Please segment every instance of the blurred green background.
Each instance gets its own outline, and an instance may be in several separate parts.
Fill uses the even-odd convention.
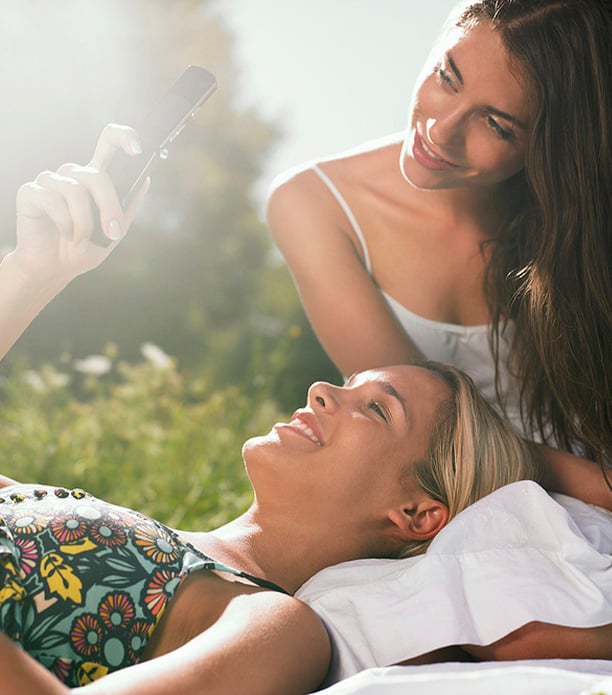
[[[266,431],[275,420],[304,402],[307,387],[314,379],[339,379],[309,328],[287,270],[274,251],[251,194],[269,150],[283,134],[277,124],[265,121],[252,109],[239,106],[233,37],[211,3],[193,0],[65,1],[60,4],[28,1],[4,5],[0,42],[8,60],[0,61],[0,82],[5,85],[0,143],[5,161],[0,188],[0,216],[12,221],[16,188],[43,169],[55,169],[64,161],[86,162],[105,122],[132,123],[189,63],[204,65],[218,76],[219,89],[176,142],[163,168],[155,177],[145,207],[127,238],[101,268],[77,280],[44,310],[0,366],[0,442],[4,473],[21,480],[76,485],[183,527],[211,527],[243,509],[251,498],[238,453],[245,437]],[[14,244],[14,227],[6,224],[1,231],[0,245],[5,251]]]

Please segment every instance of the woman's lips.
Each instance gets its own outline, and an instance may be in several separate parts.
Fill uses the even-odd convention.
[[[431,150],[419,133],[415,129],[412,151],[413,156],[416,161],[427,169],[439,171],[458,168],[458,166],[442,158]]]
[[[277,426],[293,430],[308,439],[316,445],[320,447],[323,443],[315,417],[304,411],[296,411],[292,417],[290,422],[285,424],[278,424]]]

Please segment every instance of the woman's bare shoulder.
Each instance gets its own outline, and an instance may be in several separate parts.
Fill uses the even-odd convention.
[[[335,182],[337,177],[342,180],[349,179],[358,179],[379,166],[384,167],[389,158],[396,159],[399,155],[404,135],[401,131],[365,142],[351,148],[332,155],[313,159],[301,163],[284,171],[274,178],[271,187],[271,193],[281,187],[302,187],[309,188],[317,178],[313,171],[316,167],[329,174]]]
[[[354,235],[343,206],[338,204],[338,196],[342,197],[351,208],[357,209],[366,200],[386,198],[400,186],[401,175],[398,164],[403,138],[400,132],[362,144],[334,156],[310,161],[286,171],[275,179],[267,199],[266,218],[273,237],[282,248],[289,242],[303,239],[306,233],[312,242],[314,233],[318,230],[326,239],[330,239],[330,229]]]

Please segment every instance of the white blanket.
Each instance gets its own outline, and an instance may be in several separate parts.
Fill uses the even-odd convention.
[[[330,684],[367,668],[385,666],[449,645],[468,644],[485,645],[495,641],[532,620],[577,627],[592,627],[612,622],[612,514],[558,494],[554,499],[534,482],[522,481],[502,488],[462,512],[439,533],[424,556],[402,560],[363,560],[340,564],[318,573],[298,591],[297,596],[312,606],[325,622],[334,643],[334,656]]]
[[[612,695],[612,662],[584,660],[549,660],[545,661],[492,662],[473,664],[443,664],[432,666],[410,666],[370,669],[319,692],[319,695],[431,695],[435,693],[447,693],[456,695]]]

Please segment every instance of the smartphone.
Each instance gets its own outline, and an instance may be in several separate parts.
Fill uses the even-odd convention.
[[[141,122],[133,124],[140,137],[143,150],[142,154],[131,156],[121,151],[116,154],[108,168],[108,172],[117,190],[123,209],[127,208],[136,192],[158,163],[168,157],[168,149],[203,104],[216,90],[217,84],[215,76],[209,71],[194,65],[189,65],[164,95],[154,105]],[[94,236],[95,243],[105,246],[111,243],[99,227]]]

